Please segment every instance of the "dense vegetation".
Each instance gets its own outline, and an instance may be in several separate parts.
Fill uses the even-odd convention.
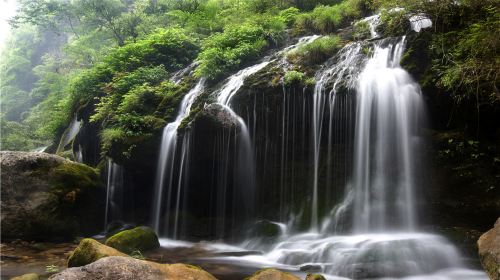
[[[482,1],[464,0],[421,1],[401,0],[245,0],[140,0],[134,1],[112,0],[80,0],[71,2],[56,0],[21,0],[18,15],[11,21],[15,29],[1,57],[1,149],[6,150],[28,150],[51,143],[65,128],[81,107],[90,106],[94,109],[89,119],[102,125],[101,139],[103,150],[108,153],[116,145],[126,150],[159,130],[172,115],[177,103],[194,81],[186,81],[177,85],[168,81],[174,72],[196,61],[195,77],[207,77],[213,84],[245,65],[256,60],[268,50],[284,44],[288,37],[309,34],[324,34],[329,35],[288,55],[287,59],[293,63],[305,66],[319,64],[335,54],[346,41],[333,33],[350,26],[352,22],[381,10],[384,35],[408,33],[406,26],[409,15],[425,13],[434,21],[433,29],[418,36],[421,48],[409,48],[406,56],[408,68],[416,74],[423,84],[453,95],[456,104],[466,104],[476,108],[475,114],[480,115],[483,107],[497,108],[500,97],[498,90],[498,76],[499,66],[497,30],[500,22],[497,2],[493,0]],[[359,22],[354,29],[351,39],[366,39],[367,25]],[[285,83],[293,83],[307,79],[302,72],[294,70],[286,74]],[[404,12],[393,8],[404,7]]]

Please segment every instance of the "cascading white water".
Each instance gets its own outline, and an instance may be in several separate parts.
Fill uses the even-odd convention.
[[[316,82],[313,99],[312,124],[313,166],[312,187],[311,220],[311,228],[314,232],[319,230],[318,199],[318,189],[321,140],[323,132],[324,115],[328,105],[330,119],[330,123],[332,122],[333,112],[335,105],[335,98],[338,87],[342,82],[348,87],[352,87],[359,67],[360,60],[360,54],[362,46],[360,43],[353,43],[343,48],[339,53],[333,66],[319,72],[316,78]],[[329,152],[327,156],[331,156]]]
[[[123,191],[124,178],[123,167],[115,163],[109,158],[107,165],[107,185],[105,213],[105,219],[104,224],[106,229],[109,224],[114,221],[118,221],[122,219],[122,215],[121,211],[123,208],[124,189]]]
[[[59,143],[59,145],[57,149],[57,152],[62,152],[68,144],[70,144],[74,139],[78,133],[80,129],[81,125],[81,121],[79,121],[77,115],[75,114],[68,127],[64,132]]]
[[[414,230],[416,226],[415,200],[416,175],[418,171],[414,163],[418,161],[418,149],[421,144],[421,139],[418,134],[421,120],[423,115],[423,101],[419,87],[399,64],[404,49],[405,37],[398,42],[385,47],[375,46],[373,57],[369,60],[358,80],[357,108],[356,121],[353,185],[355,194],[353,222],[355,232],[365,232],[384,231],[391,227],[408,230]]]
[[[296,270],[302,267],[317,269],[332,279],[386,279],[391,278],[419,280],[428,279],[464,280],[487,279],[483,272],[465,269],[457,249],[445,239],[437,235],[416,232],[415,195],[417,187],[415,173],[418,150],[420,143],[418,132],[420,116],[424,113],[419,86],[414,82],[406,71],[398,65],[404,48],[404,38],[396,42],[389,40],[375,43],[371,58],[367,60],[359,76],[353,71],[352,79],[356,92],[356,112],[353,178],[346,186],[345,200],[332,211],[333,215],[325,218],[326,224],[338,223],[337,219],[344,217],[341,213],[351,212],[354,235],[333,235],[332,226],[324,226],[320,233],[313,217],[312,232],[290,236],[286,232],[272,249],[261,255],[249,255],[242,257],[220,257],[225,261]],[[329,102],[335,102],[335,97],[328,97],[336,94],[335,80],[345,79],[346,74],[339,74],[339,68],[349,72],[350,66],[359,65],[351,55],[359,55],[359,51],[350,53],[352,46],[347,46],[338,57],[349,57],[347,61],[339,58],[337,64],[319,74],[314,99],[313,133],[317,133],[313,142],[315,151],[319,151],[323,114]],[[327,85],[334,90],[326,92]]]
[[[166,125],[163,131],[159,158],[158,161],[157,175],[155,183],[155,195],[153,219],[153,227],[158,234],[160,231],[162,211],[163,207],[163,201],[166,201],[166,212],[170,210],[170,199],[174,189],[173,183],[177,140],[177,130],[184,118],[189,115],[192,105],[197,97],[203,90],[205,81],[204,79],[200,79],[194,88],[189,91],[183,98],[179,107],[179,111],[174,121]],[[181,159],[185,159],[187,149],[183,148],[182,150]],[[175,214],[176,216],[175,221],[178,221],[178,210]],[[177,182],[177,186],[181,185],[181,178],[179,178],[179,182]],[[168,228],[169,219],[166,219],[166,227]],[[166,199],[164,191],[166,187],[167,192]],[[175,205],[176,209],[178,209],[179,205]],[[178,232],[174,229],[174,235]],[[169,217],[168,212],[166,217]]]

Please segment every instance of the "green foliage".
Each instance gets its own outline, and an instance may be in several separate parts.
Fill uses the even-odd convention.
[[[278,41],[281,37],[285,25],[283,21],[280,17],[266,16],[255,17],[253,22],[249,22],[239,25],[230,25],[221,33],[217,33],[205,39],[202,45],[202,50],[197,59],[200,64],[196,71],[197,76],[202,76],[214,80],[219,78],[230,71],[234,70],[251,59],[254,59],[273,42]]]
[[[391,10],[382,10],[380,19],[381,23],[379,29],[382,30],[383,35],[388,36],[386,37],[393,36],[399,36],[405,34],[409,29],[409,19],[408,14],[406,10],[399,9]]]
[[[283,20],[283,22],[288,26],[286,27],[291,27],[295,23],[296,19],[300,12],[300,11],[298,8],[294,7],[290,7],[290,8],[280,11],[279,15]]]
[[[360,0],[347,0],[333,6],[322,6],[324,5],[317,6],[312,12],[301,14],[297,17],[295,27],[297,33],[317,32],[325,34],[326,33],[331,33],[349,24],[353,20],[362,16],[362,6],[363,2]]]
[[[359,21],[355,23],[353,27],[354,29],[353,35],[352,35],[355,40],[363,40],[371,37],[370,29],[369,25],[367,21]]]
[[[59,272],[59,270],[58,266],[54,265],[47,265],[46,268],[46,272],[49,273],[55,273]]]
[[[284,84],[286,85],[290,85],[303,82],[305,78],[305,74],[301,72],[293,70],[285,73],[285,75],[283,79]]]
[[[303,65],[313,65],[321,63],[331,57],[341,48],[343,44],[339,36],[325,36],[320,38],[319,38],[310,43],[306,44],[287,54],[287,59],[293,63]]]
[[[500,60],[497,52],[500,48],[500,40],[496,33],[500,24],[500,14],[494,8],[488,8],[483,19],[458,32],[450,32],[442,36],[437,38],[437,41],[446,40],[456,41],[456,43],[450,47],[445,65],[441,64],[435,66],[435,70],[442,73],[439,79],[439,85],[455,93],[458,101],[462,101],[468,97],[462,92],[464,88],[469,95],[473,95],[477,99],[486,98],[493,102],[500,101],[500,95],[497,88],[499,82],[500,66]]]

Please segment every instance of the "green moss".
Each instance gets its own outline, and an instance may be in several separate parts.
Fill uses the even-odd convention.
[[[111,237],[107,239],[105,244],[118,250],[125,253],[131,253],[135,251],[144,251],[156,248],[160,246],[158,239],[155,233],[151,228],[145,227],[137,227],[130,230],[125,230],[116,234]]]
[[[283,79],[284,84],[286,85],[290,85],[294,84],[301,83],[305,80],[305,74],[301,72],[293,70],[285,73],[285,75]]]
[[[320,64],[337,53],[344,44],[341,40],[339,36],[325,36],[320,38],[319,38],[308,44],[302,46],[293,51],[289,52],[287,55],[287,60],[295,64],[304,66]]]
[[[81,240],[77,248],[73,251],[68,260],[68,267],[74,267],[83,266],[91,263],[101,258],[112,256],[117,256],[124,255],[117,251],[104,245],[93,239],[89,238],[86,238]]]
[[[49,175],[53,188],[58,189],[83,189],[96,188],[100,185],[100,181],[99,176],[96,170],[86,165],[72,162],[71,162],[61,164],[50,171]]]
[[[359,21],[355,23],[353,27],[354,28],[353,35],[352,35],[354,40],[362,40],[367,39],[371,37],[370,29],[369,25],[367,21]]]
[[[326,279],[323,275],[317,274],[309,274],[307,275],[305,280],[326,280]]]
[[[38,280],[40,279],[38,275],[39,274],[33,273],[28,273],[30,274],[26,274],[19,276],[11,278],[10,280]]]

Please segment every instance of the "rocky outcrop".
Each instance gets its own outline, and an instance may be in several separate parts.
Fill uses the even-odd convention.
[[[140,260],[128,257],[113,256],[115,257],[106,257],[90,264],[82,267],[69,268],[61,272],[50,277],[49,280],[69,280],[86,279],[99,280],[103,279],[110,280],[133,280],[137,279],[146,280],[169,279],[215,280],[211,274],[197,267],[183,264],[160,264],[152,262]]]
[[[279,270],[271,268],[267,269],[265,269],[258,271],[247,279],[248,280],[299,280],[301,279],[289,273],[283,272]]]
[[[196,117],[194,121],[197,126],[207,127],[211,127],[213,129],[229,129],[238,126],[238,117],[229,109],[225,106],[217,103],[213,103],[208,105],[202,109]]]
[[[479,238],[478,242],[479,254],[481,262],[485,270],[489,276],[491,280],[500,280],[500,218],[498,218],[495,224],[494,228],[485,233]]]
[[[104,245],[93,239],[87,238],[81,240],[79,245],[73,252],[70,256],[68,260],[68,267],[77,267],[86,265],[96,261],[102,258],[112,256],[127,256],[127,255],[111,247]]]
[[[127,230],[122,231],[114,235],[107,239],[105,244],[118,250],[125,253],[129,254],[135,251],[144,251],[160,247],[159,241],[157,236],[153,229],[147,227],[141,226],[143,227],[137,227],[133,229]]]
[[[1,234],[3,240],[23,239],[28,240],[59,240],[70,239],[79,234],[95,233],[102,229],[102,225],[97,221],[102,220],[105,200],[105,190],[102,186],[97,172],[88,166],[70,161],[58,156],[43,153],[21,152],[0,152],[1,182]]]

